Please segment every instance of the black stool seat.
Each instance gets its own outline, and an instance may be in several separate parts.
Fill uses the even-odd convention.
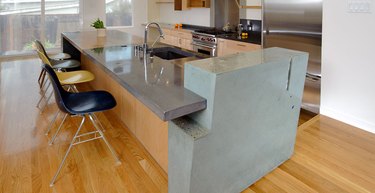
[[[50,62],[52,66],[52,68],[57,69],[67,69],[78,68],[80,67],[80,63],[79,61],[70,59],[71,60],[50,60]]]
[[[64,97],[63,101],[65,101],[66,109],[70,114],[82,114],[91,113],[108,110],[111,109],[116,106],[116,102],[113,96],[109,93],[105,91],[92,91],[88,92],[74,93],[69,93],[65,96]]]

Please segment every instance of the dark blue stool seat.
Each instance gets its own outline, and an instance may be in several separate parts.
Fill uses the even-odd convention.
[[[54,89],[55,98],[60,111],[70,114],[80,114],[78,115],[93,113],[108,110],[116,106],[116,102],[113,96],[109,92],[105,91],[91,91],[87,92],[75,93],[65,91],[60,83],[58,78],[54,70],[50,66],[45,64],[43,68],[47,73],[50,77],[52,85]]]
[[[89,92],[73,93],[69,93],[65,96],[63,100],[65,100],[66,110],[71,114],[84,114],[98,112],[107,110],[111,109],[116,106],[116,102],[113,96],[109,93],[105,91],[91,91]]]

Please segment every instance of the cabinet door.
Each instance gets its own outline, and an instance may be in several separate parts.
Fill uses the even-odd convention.
[[[225,46],[226,48],[225,44],[225,40],[219,38],[218,40],[217,51],[217,56],[218,56],[220,57],[225,55]]]
[[[193,50],[192,39],[185,39],[184,42],[184,47],[182,48],[189,50],[193,51],[191,50]]]
[[[205,8],[210,8],[210,0],[190,0],[190,7]]]
[[[177,37],[176,37],[172,35],[165,34],[164,36],[164,40],[163,38],[161,38],[160,42],[171,45],[176,46],[178,46],[177,42],[178,43]]]
[[[237,53],[243,52],[256,50],[261,48],[261,46],[256,44],[246,43],[237,41],[233,41],[229,40],[226,45],[227,48],[233,50]]]
[[[222,56],[234,54],[244,52],[251,51],[259,49],[261,49],[261,46],[256,44],[247,43],[238,41],[228,40],[223,39],[219,39],[218,42],[218,56]]]
[[[176,11],[187,10],[189,9],[190,0],[174,0],[174,7]]]

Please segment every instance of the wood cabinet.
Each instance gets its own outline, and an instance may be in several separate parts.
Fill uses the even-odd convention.
[[[184,10],[186,10],[192,8],[210,8],[210,0],[174,0],[174,4],[175,10],[179,11]]]
[[[161,39],[160,41],[167,44],[182,48],[189,50],[192,50],[193,48],[191,42],[192,44],[192,36],[191,32],[182,31],[178,30],[168,29],[163,29],[164,34],[164,39]]]
[[[155,3],[174,3],[174,0],[156,0]]]
[[[140,101],[121,85],[90,59],[86,55],[82,54],[81,57],[81,64],[83,69],[88,70],[95,75],[95,80],[89,83],[91,87],[96,90],[105,90],[111,93],[116,100],[117,104],[115,108],[111,110],[116,117],[124,123],[127,127],[136,137],[142,144],[156,161],[161,166],[165,172],[168,172],[168,122],[163,121]]]
[[[190,7],[206,8],[210,8],[210,0],[190,0]]]
[[[178,11],[185,10],[189,9],[190,0],[174,0],[174,9]]]
[[[252,51],[254,50],[261,49],[261,45],[248,43],[238,41],[223,39],[219,38],[218,41],[218,56],[224,56],[238,53],[243,52]]]

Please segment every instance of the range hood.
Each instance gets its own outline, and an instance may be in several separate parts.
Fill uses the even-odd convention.
[[[236,0],[211,0],[211,26],[216,28],[218,29],[222,29],[228,22],[232,27],[232,29],[236,29],[235,28],[239,23],[239,8],[236,2]]]

